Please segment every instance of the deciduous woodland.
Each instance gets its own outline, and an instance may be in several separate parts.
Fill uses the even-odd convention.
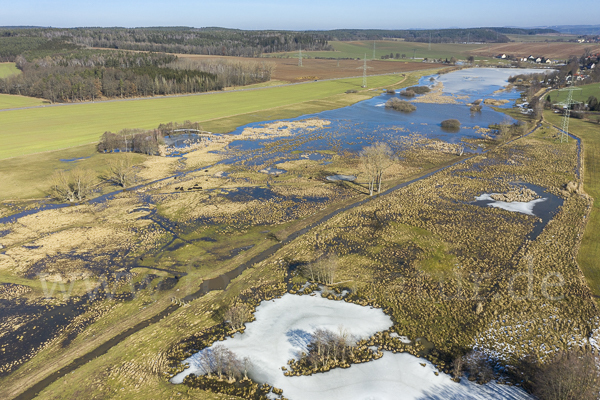
[[[0,92],[42,98],[55,102],[95,100],[99,98],[119,98],[203,92],[222,89],[227,86],[252,84],[270,80],[273,67],[267,62],[212,60],[208,61],[192,60],[180,60],[176,56],[162,53],[142,53],[83,50],[43,56],[39,55],[16,56],[16,65],[23,73],[0,80]]]

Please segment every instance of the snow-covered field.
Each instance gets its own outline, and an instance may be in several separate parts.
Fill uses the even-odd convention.
[[[338,301],[330,300],[317,296],[286,294],[281,298],[261,303],[255,312],[256,320],[248,324],[245,332],[226,339],[222,344],[235,353],[239,358],[250,357],[254,366],[249,374],[255,381],[268,383],[283,390],[283,395],[291,400],[382,399],[525,399],[530,397],[519,388],[493,384],[478,385],[463,379],[460,384],[451,381],[450,377],[442,373],[435,375],[436,368],[427,361],[408,354],[384,352],[383,358],[366,363],[353,365],[346,369],[339,368],[310,376],[285,377],[280,367],[287,366],[287,361],[305,351],[312,334],[318,327],[336,331],[342,327],[355,336],[365,338],[392,326],[392,320],[379,309]],[[189,373],[202,373],[197,354],[185,360],[191,367],[172,378],[172,383],[181,383]]]
[[[513,212],[517,212],[529,215],[534,216],[533,209],[536,204],[547,200],[547,198],[541,198],[537,199],[527,202],[520,202],[516,201],[512,202],[497,201],[492,198],[490,194],[483,194],[475,198],[476,201],[492,201],[486,205],[499,208]]]

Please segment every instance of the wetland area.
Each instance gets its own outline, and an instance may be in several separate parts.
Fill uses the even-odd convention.
[[[501,91],[515,70],[475,68],[421,77],[419,85],[432,87],[432,92],[412,98],[416,111],[407,114],[384,107],[389,98],[399,97],[400,88],[386,91],[350,106],[291,119],[247,124],[226,135],[207,132],[169,139],[169,156],[148,157],[136,170],[139,182],[124,190],[120,189],[77,204],[56,204],[44,199],[33,207],[0,216],[0,269],[6,277],[0,287],[0,325],[1,379],[27,387],[27,371],[52,357],[67,358],[71,349],[85,344],[74,365],[20,396],[31,399],[40,390],[50,398],[57,382],[71,382],[77,375],[66,374],[92,361],[107,378],[101,382],[85,382],[91,393],[143,395],[141,383],[161,391],[173,386],[184,387],[189,398],[208,392],[275,398],[393,398],[400,390],[409,398],[529,398],[516,366],[526,356],[545,357],[548,349],[596,345],[598,326],[598,311],[575,259],[591,200],[576,185],[580,178],[579,141],[559,142],[556,129],[527,117],[525,134],[500,145],[491,126],[504,122],[520,95],[515,89]],[[343,330],[358,341],[363,340],[370,360],[300,376],[286,376],[281,368],[301,358],[318,329]],[[247,375],[254,381],[183,377],[204,370],[198,355],[221,343],[238,357],[252,360]],[[386,142],[395,156],[382,175],[382,193],[369,197],[368,179],[360,151],[376,142]],[[487,358],[493,371],[492,379],[471,372],[469,378],[452,376],[452,363],[473,349]],[[246,327],[232,329],[230,308],[247,307]],[[480,112],[471,112],[469,104],[479,99],[491,99],[501,106],[484,105]],[[459,130],[444,130],[440,122],[451,118],[460,120]],[[322,284],[317,292],[299,295],[309,282]],[[107,326],[129,320],[132,324],[110,332]],[[121,335],[109,346],[99,346],[115,334]],[[401,339],[414,344],[418,339],[429,345],[409,347]],[[65,160],[65,166],[75,167],[82,159]]]

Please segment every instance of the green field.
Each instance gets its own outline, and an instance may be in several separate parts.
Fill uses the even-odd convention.
[[[0,79],[8,77],[14,75],[19,74],[22,72],[16,67],[15,63],[5,62],[7,63],[0,63]]]
[[[594,96],[600,100],[600,83],[596,83],[587,85],[577,86],[582,90],[573,90],[573,100],[585,103],[590,96]],[[558,91],[554,91],[550,93],[552,103],[555,103],[567,100],[567,91],[560,92]]]
[[[449,58],[454,57],[458,59],[466,59],[470,51],[481,48],[482,44],[440,44],[432,43],[429,51],[429,43],[422,43],[385,40],[387,41],[375,41],[376,53],[376,58],[379,59],[384,55],[394,54],[398,53],[406,55],[406,59],[401,61],[409,61],[414,57],[419,59],[426,58]],[[373,41],[353,42],[331,41],[330,44],[334,47],[335,51],[312,51],[303,52],[303,54],[309,57],[340,58],[364,58],[365,53],[368,59],[373,59]],[[275,53],[274,56],[284,56],[297,57],[299,52],[289,52],[285,53]]]
[[[50,102],[40,99],[23,96],[3,94],[0,94],[0,110],[16,108],[29,107],[41,105]]]
[[[94,103],[88,103],[2,112],[2,124],[0,132],[0,141],[4,144],[0,150],[0,159],[76,146],[94,142],[107,130],[116,131],[126,128],[153,128],[163,122],[188,120],[204,122],[204,128],[219,132],[226,132],[233,129],[242,122],[261,121],[251,113],[283,106],[288,106],[313,100],[318,100],[342,93],[350,89],[360,89],[362,78],[355,78],[270,88],[248,91],[217,93],[203,95]],[[382,87],[398,82],[401,78],[397,75],[369,77],[369,87]],[[234,124],[211,125],[209,121],[240,115],[245,117],[234,120]],[[299,110],[299,115],[305,114]]]
[[[594,203],[578,255],[578,262],[594,295],[600,295],[600,168],[600,125],[594,123],[571,118],[569,125],[569,131],[582,139],[584,150],[584,186],[585,192],[594,198]],[[594,95],[600,99],[600,84],[582,86],[581,98]],[[555,125],[560,126],[561,116],[547,111],[544,116],[547,120]],[[562,92],[561,97],[565,99],[566,95]],[[551,92],[553,100],[556,92]],[[575,94],[575,99],[580,98]]]
[[[504,36],[507,36],[511,41],[518,42],[525,42],[523,43],[532,42],[547,42],[545,41],[552,42],[566,42],[573,39],[577,39],[577,35],[568,35],[564,36],[558,35],[526,35],[508,34]]]

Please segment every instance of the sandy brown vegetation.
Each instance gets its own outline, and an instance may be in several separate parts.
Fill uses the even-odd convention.
[[[591,333],[596,312],[590,293],[573,258],[573,253],[582,231],[582,217],[588,205],[588,198],[575,194],[566,197],[553,222],[547,226],[539,238],[532,242],[525,239],[539,218],[495,209],[484,209],[468,204],[479,194],[487,192],[509,192],[511,181],[520,180],[544,186],[559,196],[563,186],[573,178],[575,147],[560,145],[538,134],[473,159],[332,219],[314,232],[297,240],[296,246],[285,249],[281,254],[289,259],[310,262],[314,249],[334,251],[338,256],[337,280],[350,280],[358,295],[368,303],[384,307],[394,317],[396,331],[411,338],[425,337],[434,342],[439,353],[435,358],[448,367],[458,352],[457,346],[476,347],[487,354],[502,354],[501,360],[514,360],[526,354],[541,354],[544,348],[564,348],[584,343]],[[514,274],[526,274],[532,264],[536,285],[529,297],[525,279],[512,281]],[[550,273],[560,273],[566,284],[543,288],[540,282]],[[548,169],[547,158],[551,153],[556,161],[551,174],[538,172]],[[563,334],[575,335],[578,339],[568,345],[560,339]],[[560,283],[551,276],[549,283]]]

